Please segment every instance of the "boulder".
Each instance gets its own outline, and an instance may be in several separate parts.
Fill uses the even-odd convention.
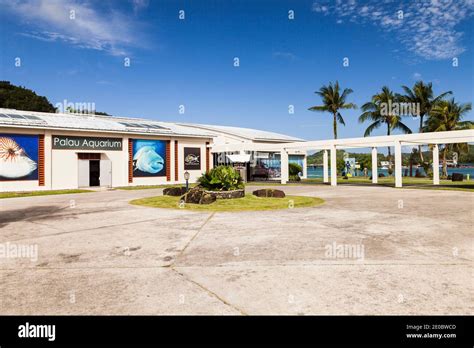
[[[204,192],[204,191],[198,188],[195,188],[191,189],[185,194],[180,199],[186,203],[199,204],[201,199]]]
[[[279,198],[283,198],[285,197],[285,193],[283,191],[274,189],[261,189],[253,191],[253,195],[257,196],[258,197],[268,197]]]
[[[199,204],[210,204],[216,201],[217,197],[213,195],[208,193],[203,193],[203,195],[201,197]]]
[[[205,192],[214,196],[218,199],[226,199],[243,198],[245,195],[245,190],[243,189],[237,189],[239,190],[225,191],[205,191]]]
[[[170,188],[165,188],[163,191],[163,195],[174,196],[181,196],[185,194],[186,192],[186,187],[168,187]]]
[[[199,187],[194,187],[196,188],[191,189],[185,194],[180,199],[186,203],[197,204],[210,204],[216,201],[216,197],[210,193],[203,190]]]

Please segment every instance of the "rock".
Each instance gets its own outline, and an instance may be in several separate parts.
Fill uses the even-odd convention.
[[[185,194],[186,192],[186,187],[168,187],[170,188],[165,188],[163,191],[163,195],[174,196],[181,196]]]
[[[186,203],[199,204],[210,204],[214,202],[218,199],[223,199],[240,198],[245,196],[245,190],[241,189],[232,191],[205,191],[201,186],[196,186],[188,191],[187,193],[181,196],[181,200]]]
[[[284,198],[286,196],[284,192],[280,190],[272,190],[272,197],[275,198]]]
[[[214,196],[218,199],[226,199],[243,198],[245,195],[245,190],[243,189],[237,189],[239,190],[225,191],[204,191]]]
[[[196,187],[191,189],[185,194],[180,199],[186,203],[197,204],[210,204],[216,201],[217,197],[199,187]]]
[[[283,198],[285,197],[285,193],[283,191],[274,189],[261,189],[253,191],[253,195],[257,196],[258,197],[268,197],[279,198]]]
[[[199,204],[204,193],[204,191],[198,187],[191,189],[185,194],[180,199],[186,203],[188,203]]]
[[[217,197],[209,193],[206,193],[204,192],[201,197],[199,204],[210,204],[216,201]]]

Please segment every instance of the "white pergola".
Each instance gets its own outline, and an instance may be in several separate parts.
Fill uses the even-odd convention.
[[[397,135],[353,138],[296,142],[275,144],[247,143],[217,144],[210,145],[212,153],[217,153],[239,151],[263,151],[280,152],[281,158],[281,183],[286,184],[289,178],[288,167],[288,151],[293,150],[324,150],[323,157],[323,182],[329,182],[329,165],[330,163],[331,173],[330,182],[332,186],[337,186],[336,149],[365,148],[372,148],[372,183],[377,184],[378,174],[377,147],[394,147],[395,183],[395,187],[402,187],[402,146],[432,145],[433,157],[433,185],[439,185],[439,144],[470,143],[474,142],[474,129],[462,130],[442,132],[421,133]],[[331,153],[328,157],[328,149]]]

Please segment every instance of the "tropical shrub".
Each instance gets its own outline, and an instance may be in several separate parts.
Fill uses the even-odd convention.
[[[302,169],[301,165],[298,164],[293,162],[290,162],[289,165],[289,174],[290,176],[294,175],[298,175],[301,171],[302,173]]]
[[[233,190],[240,189],[244,188],[244,184],[239,172],[233,168],[229,166],[220,165],[212,169],[208,172],[203,174],[198,180],[199,185],[207,190],[214,191],[228,191]]]
[[[299,175],[289,175],[289,181],[300,181],[301,179]]]
[[[289,181],[300,181],[301,179],[299,175],[297,174],[302,173],[302,169],[301,165],[298,164],[293,162],[290,162],[289,165]]]

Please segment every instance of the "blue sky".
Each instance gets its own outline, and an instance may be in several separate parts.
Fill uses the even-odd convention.
[[[103,1],[1,0],[0,26],[1,30],[0,79],[28,87],[45,96],[54,104],[66,100],[75,103],[95,103],[97,110],[116,115],[143,117],[165,121],[178,121],[252,127],[301,137],[309,140],[332,138],[332,120],[329,114],[309,112],[308,107],[320,104],[320,98],[313,93],[324,84],[338,80],[341,85],[355,90],[348,100],[360,106],[385,85],[401,93],[401,85],[412,86],[417,79],[433,82],[435,94],[451,89],[459,102],[473,102],[473,43],[472,20],[474,5],[471,0],[445,1],[273,1],[269,0],[199,1]],[[343,111],[347,127],[339,126],[339,137],[362,136],[365,126],[357,122],[360,111]],[[404,121],[413,129],[417,129],[417,121],[408,118]],[[185,11],[185,20],[178,19],[180,9]],[[240,67],[234,67],[234,57],[240,58]],[[349,67],[342,66],[344,57],[349,58]],[[124,67],[124,58],[130,58],[130,67]],[[185,114],[179,114],[179,105],[185,105]],[[15,67],[16,57],[21,58],[21,67]],[[459,66],[453,67],[452,60],[456,56]],[[289,105],[294,105],[294,115],[288,112]],[[294,19],[287,18],[290,10],[294,11]],[[384,128],[374,134],[384,134]]]

